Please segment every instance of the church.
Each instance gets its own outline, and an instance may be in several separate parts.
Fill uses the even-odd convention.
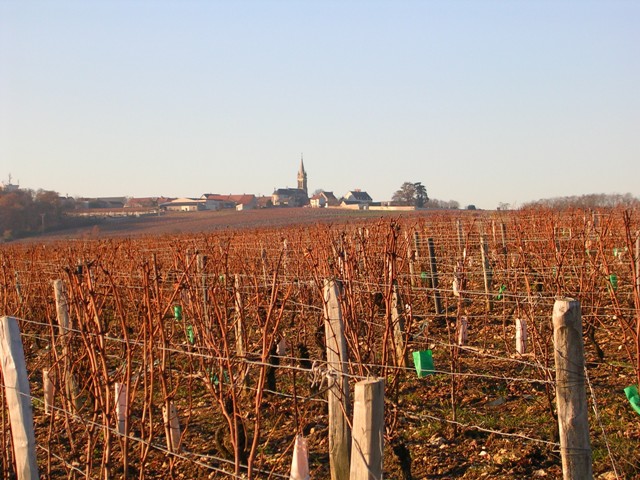
[[[307,174],[305,170],[302,155],[297,176],[297,188],[280,188],[275,190],[272,195],[272,202],[274,206],[282,206],[297,207],[309,205],[308,189],[307,188]]]

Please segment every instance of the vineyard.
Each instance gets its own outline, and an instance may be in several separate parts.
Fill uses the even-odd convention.
[[[0,246],[0,316],[17,317],[28,371],[39,474],[44,478],[261,478],[289,478],[296,438],[305,437],[311,479],[330,479],[329,392],[337,382],[353,393],[355,383],[368,379],[384,379],[384,477],[393,479],[444,478],[562,478],[557,412],[552,313],[556,298],[572,298],[580,301],[586,366],[585,375],[593,469],[595,478],[631,478],[640,475],[640,422],[623,389],[639,383],[640,305],[638,266],[639,211],[609,209],[597,211],[446,212],[271,227],[223,229],[214,232],[123,238],[86,239]],[[346,362],[336,370],[328,357],[327,303],[334,301],[343,321]],[[2,478],[16,478],[16,462],[4,387],[0,428]],[[351,426],[352,397],[341,414]]]

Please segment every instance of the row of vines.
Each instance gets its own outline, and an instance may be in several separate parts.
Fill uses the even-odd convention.
[[[0,314],[19,318],[29,373],[41,476],[53,478],[289,478],[294,440],[299,434],[307,438],[311,478],[329,478],[327,387],[334,372],[326,367],[323,285],[326,279],[338,280],[349,362],[349,384],[372,377],[385,379],[385,475],[389,478],[505,478],[560,475],[555,398],[551,313],[555,297],[573,297],[582,303],[594,472],[607,478],[629,478],[640,473],[640,426],[622,389],[638,383],[640,312],[636,258],[638,211],[611,210],[591,212],[524,211],[464,214],[438,213],[308,226],[228,230],[216,233],[0,246]],[[1,477],[15,476],[6,404],[0,417]],[[428,351],[433,355],[429,375],[417,375],[412,353]],[[527,325],[526,346],[516,344],[516,323]],[[53,394],[45,406],[45,382],[52,382]],[[402,340],[393,334],[399,321],[403,327]]]

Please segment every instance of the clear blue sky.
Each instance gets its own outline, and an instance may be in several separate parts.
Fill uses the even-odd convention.
[[[368,191],[375,200],[387,200],[404,181],[423,182],[430,197],[494,209],[500,201],[516,205],[540,198],[591,193],[630,193],[640,197],[640,1],[292,1],[58,1],[0,0],[0,181],[10,174],[23,188],[43,188],[75,196],[198,196],[206,192],[271,194],[275,187],[294,187],[301,153],[309,176],[309,190],[330,189],[339,196],[356,187]]]

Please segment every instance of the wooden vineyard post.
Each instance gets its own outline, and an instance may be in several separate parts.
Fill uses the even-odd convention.
[[[468,320],[466,316],[463,316],[458,319],[457,332],[457,342],[458,346],[466,346],[468,339]]]
[[[179,449],[180,437],[181,435],[178,415],[173,401],[168,401],[167,405],[163,405],[162,410],[165,429],[167,448],[170,452],[177,452]]]
[[[242,297],[240,291],[240,278],[237,273],[234,280],[235,296],[235,319],[236,353],[238,357],[244,358],[246,355],[244,343],[244,324],[243,326],[244,318],[243,311],[244,309]]]
[[[492,308],[491,288],[492,278],[492,272],[491,267],[488,256],[488,249],[485,237],[482,234],[480,241],[484,283],[486,300],[486,307],[489,312]]]
[[[585,480],[593,478],[588,418],[588,410],[585,387],[585,365],[580,302],[567,298],[555,300],[553,311],[553,318],[556,376],[556,396],[563,475],[564,480]]]
[[[207,280],[205,271],[207,260],[207,256],[198,253],[197,258],[197,272],[201,278],[202,288],[203,314],[204,320],[208,326],[208,303]]]
[[[459,252],[461,258],[464,254],[464,239],[461,221],[457,219],[456,223]]]
[[[53,410],[53,405],[54,393],[53,384],[50,377],[50,373],[49,369],[43,369],[43,386],[44,408],[45,414],[50,414]]]
[[[15,271],[15,287],[19,302],[22,303],[23,298],[22,297],[21,290],[21,286],[18,271]]]
[[[263,273],[263,281],[266,286],[268,283],[267,260],[267,253],[265,249],[261,243],[261,249],[260,254]]]
[[[492,219],[491,223],[492,229],[492,235],[494,246],[497,242],[496,227],[496,223],[495,219]]]
[[[114,386],[114,391],[115,395],[116,405],[117,430],[120,435],[124,435],[126,431],[127,400],[127,390],[126,385],[122,383],[116,382]]]
[[[640,232],[636,232],[635,251],[635,294],[634,296],[636,308],[636,349],[637,355],[636,362],[636,366],[638,385],[640,385]]]
[[[283,270],[285,278],[289,277],[288,276],[289,256],[288,243],[286,238],[284,239],[283,240],[282,261]]]
[[[432,238],[428,238],[428,247],[430,263],[430,270],[431,286],[433,290],[433,296],[435,312],[438,315],[442,313],[441,301],[439,292],[438,287],[439,282],[438,280],[437,261],[436,259],[434,243]]]
[[[516,337],[515,335],[516,349],[517,353],[522,355],[526,353],[527,349],[527,343],[528,337],[526,320],[524,319],[517,318],[515,322],[516,322]]]
[[[636,239],[635,248],[635,258],[636,284],[637,295],[640,297],[640,235],[638,235]]]
[[[5,398],[9,411],[11,426],[12,441],[14,449],[16,465],[16,472],[18,480],[30,480],[39,478],[36,453],[36,447],[30,390],[22,342],[18,322],[14,317],[0,317],[0,358],[5,387]]]
[[[505,268],[506,270],[507,263],[507,259],[508,253],[506,239],[506,227],[505,223],[501,223],[501,235],[502,251],[505,258]]]
[[[349,388],[347,375],[347,361],[348,361],[341,308],[339,300],[339,294],[338,285],[335,280],[325,279],[324,286],[325,326],[327,357],[327,363],[330,373],[330,385],[328,393],[329,433],[329,451],[331,480],[345,480],[349,478],[351,440],[348,422],[349,402]]]
[[[392,321],[397,362],[397,367],[406,367],[407,363],[405,349],[404,326],[404,310],[400,296],[398,292],[398,285],[394,283],[393,288],[391,309]]]
[[[241,289],[240,278],[239,274],[235,274],[234,283],[234,297],[235,319],[234,325],[235,335],[236,356],[244,362],[246,359],[245,337],[244,328],[244,305],[240,289]],[[240,381],[246,388],[249,379],[248,376],[249,366],[245,363],[240,372]]]
[[[54,280],[54,291],[56,306],[57,319],[59,326],[62,347],[63,365],[62,381],[64,385],[65,393],[69,405],[72,405],[76,412],[79,408],[79,400],[78,396],[77,385],[71,371],[71,362],[69,349],[71,324],[68,312],[67,301],[62,280]]]
[[[383,475],[384,420],[384,379],[370,379],[356,383],[354,394],[354,406],[352,439],[352,454],[350,472],[350,480],[359,480],[382,479]]]
[[[418,261],[421,257],[422,259],[421,242],[420,235],[418,231],[415,231],[413,236],[414,240],[415,256],[415,260]]]
[[[405,238],[407,245],[407,258],[409,266],[409,271],[411,288],[416,286],[415,277],[415,270],[414,263],[415,251],[411,245],[411,240],[409,236],[408,232],[405,231]]]

